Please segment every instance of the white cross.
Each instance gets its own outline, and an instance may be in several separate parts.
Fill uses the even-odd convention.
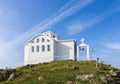
[[[81,40],[82,45],[83,44],[85,43],[85,39],[83,37]]]

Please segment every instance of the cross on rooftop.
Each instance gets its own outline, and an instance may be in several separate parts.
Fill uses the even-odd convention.
[[[83,44],[85,43],[85,39],[83,37],[81,40],[82,45]]]

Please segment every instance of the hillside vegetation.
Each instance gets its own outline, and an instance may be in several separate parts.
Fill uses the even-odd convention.
[[[10,75],[9,75],[5,78],[4,79],[3,73],[6,70],[1,70],[1,75],[0,75],[2,80],[1,80],[0,84],[120,84],[120,70],[105,64],[101,63],[96,63],[96,61],[77,61],[67,60],[65,61],[54,61],[54,62],[38,64],[34,65],[30,65],[19,67],[13,70],[12,69],[7,69],[6,71],[8,71]],[[10,70],[11,70],[11,74],[10,71]]]

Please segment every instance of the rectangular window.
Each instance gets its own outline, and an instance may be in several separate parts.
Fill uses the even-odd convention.
[[[34,46],[31,47],[31,52],[34,52]]]
[[[39,42],[39,38],[35,41],[38,43]]]
[[[36,46],[36,52],[39,52],[39,46]]]
[[[50,45],[47,45],[47,51],[50,51]]]
[[[51,41],[47,39],[47,42],[49,42]]]
[[[42,45],[42,51],[45,51],[45,47],[46,46]]]
[[[46,39],[42,38],[42,42],[45,42],[45,40]]]

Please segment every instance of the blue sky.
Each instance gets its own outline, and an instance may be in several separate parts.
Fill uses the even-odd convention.
[[[86,39],[86,44],[87,42],[90,46],[90,51],[94,48],[94,54],[95,56],[100,58],[100,61],[102,61],[105,63],[111,64],[116,67],[120,67],[120,62],[119,64],[120,58],[120,0],[18,0],[0,0],[0,45],[1,43],[0,52],[0,68],[10,67],[14,67],[23,64],[24,54],[24,44],[32,37],[37,34],[39,34],[45,31],[49,31],[50,30],[56,32],[60,35],[60,39],[76,39],[79,45],[81,37],[83,37]]]

